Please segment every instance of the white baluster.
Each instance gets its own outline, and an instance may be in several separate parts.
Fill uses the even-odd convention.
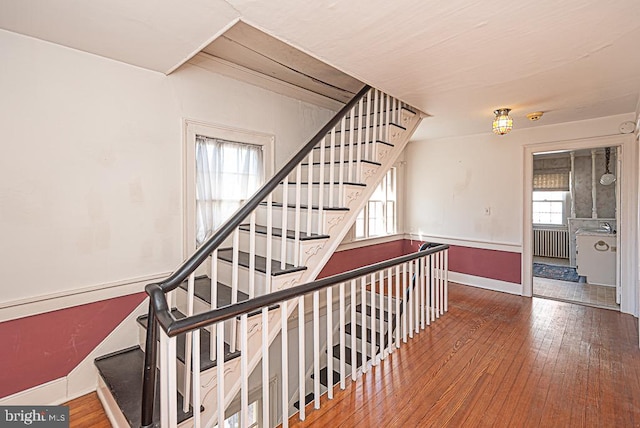
[[[202,426],[201,421],[201,396],[200,373],[200,329],[193,330],[193,362],[192,366],[195,369],[192,371],[193,381],[192,383],[193,387],[193,414],[194,428],[199,428]],[[188,371],[184,375],[189,376]],[[185,402],[189,402],[185,397]]]
[[[425,329],[425,320],[426,310],[425,305],[426,295],[427,291],[424,279],[425,279],[425,273],[424,258],[420,258],[416,260],[418,264],[419,273],[420,287],[421,292],[420,299],[421,329]]]
[[[160,392],[161,414],[161,425],[164,427],[177,427],[177,383],[176,360],[176,337],[168,337],[162,329],[158,327],[160,338]],[[150,323],[154,320],[149,320]]]
[[[211,262],[211,270],[210,297],[211,295],[210,309],[212,310],[217,308],[217,301],[218,297],[217,295],[218,289],[217,285],[218,271],[217,258],[218,260],[218,250],[216,249],[212,251]],[[216,346],[217,342],[216,337],[216,329],[212,326],[210,329],[210,344],[209,359],[214,362],[216,358]]]
[[[318,213],[318,234],[325,234],[323,219],[324,197],[324,185],[325,169],[324,171],[325,163],[325,157],[326,137],[321,141],[322,149],[320,150],[319,173],[319,180]],[[330,183],[329,185],[330,193],[332,188]]]
[[[392,324],[394,317],[392,310],[392,280],[393,282],[392,270],[390,267],[387,271],[387,311],[388,315],[387,320],[387,349],[390,354],[393,350],[392,341],[393,335],[393,331]]]
[[[269,331],[268,322],[268,307],[264,307],[261,314],[262,322],[262,420],[266,426],[270,427],[270,408],[269,373],[269,340],[268,335]]]
[[[431,298],[431,290],[433,286],[432,275],[432,267],[431,263],[432,259],[429,255],[422,258],[424,265],[424,270],[423,274],[425,277],[425,303],[427,312],[426,315],[426,322],[429,326],[431,322],[431,310],[433,302]]]
[[[233,231],[232,264],[232,283],[231,304],[237,303],[239,274],[239,229],[237,228]],[[230,352],[235,352],[237,347],[237,324],[235,319],[230,319],[230,326],[231,335],[230,340]]]
[[[363,113],[364,96],[359,101],[358,106],[357,131],[357,139],[355,147],[356,153],[356,175],[353,179],[354,182],[359,183],[361,175],[362,168],[361,164],[362,156],[362,151],[365,146],[366,148],[366,142],[363,143],[362,137],[363,129]],[[355,121],[355,118],[351,119]]]
[[[409,337],[413,339],[414,325],[414,313],[416,282],[413,275],[413,261],[408,261],[409,276],[410,284],[409,282],[410,291],[407,299],[409,304],[408,308],[409,324],[408,322],[409,332]]]
[[[376,320],[375,314],[376,300],[375,302],[376,292],[375,294],[376,276],[374,272],[370,277],[370,284],[371,308],[370,315],[371,319],[371,323],[372,361],[372,365],[377,365],[377,361],[376,340],[376,329],[378,324]],[[366,312],[366,307],[363,307],[363,311]]]
[[[402,278],[400,275],[400,265],[395,266],[395,294],[396,298],[395,303],[395,333],[396,331],[395,340],[396,348],[400,348],[401,319],[400,310],[401,298],[400,289],[400,285]]]
[[[346,351],[345,318],[345,296],[344,283],[340,283],[339,288],[339,327],[340,345],[339,349],[340,371],[340,388],[345,389],[346,385],[345,381],[346,377],[346,362],[345,355]],[[354,368],[355,362],[352,360],[352,371]]]
[[[218,427],[224,427],[225,415],[225,406],[224,375],[224,340],[223,342],[224,334],[224,322],[220,322],[216,325],[218,338],[217,351],[217,368],[216,372],[217,386],[217,405]]]
[[[378,139],[378,95],[379,97],[378,91],[374,88],[373,97],[373,101],[372,124],[372,134],[371,155],[373,156],[375,144]],[[370,159],[373,160],[372,156]]]
[[[296,175],[295,192],[296,192],[294,231],[294,265],[297,266],[301,265],[300,256],[300,241],[301,219],[301,167],[299,163],[296,169]],[[286,242],[286,231],[283,231],[283,242]]]
[[[248,414],[249,403],[248,392],[249,388],[248,383],[249,376],[248,363],[248,357],[247,346],[248,342],[247,331],[247,314],[243,314],[241,317],[240,325],[241,347],[242,351],[240,357],[241,391],[240,395],[241,399],[240,420],[242,428],[246,428],[248,425],[249,412]]]
[[[413,260],[415,276],[415,282],[414,287],[416,291],[415,295],[416,299],[414,308],[415,310],[415,332],[419,334],[420,328],[420,303],[422,291],[420,280],[420,272],[419,265],[417,260]]]
[[[249,283],[249,298],[255,297],[255,268],[256,246],[255,239],[256,241],[256,215],[255,210],[250,214],[249,241]]]
[[[335,146],[336,142],[335,135],[336,132],[335,127],[331,130],[330,137],[330,146],[329,177],[329,191],[328,196],[329,200],[328,203],[328,207],[334,207],[334,193],[335,171]]]
[[[437,284],[436,283],[437,268],[434,266],[435,260],[435,254],[429,254],[430,260],[431,272],[430,272],[432,280],[431,281],[432,283],[430,288],[431,300],[431,306],[430,311],[431,321],[435,321],[435,313],[437,305],[436,298],[436,293],[435,289]]]
[[[284,428],[288,427],[289,406],[288,383],[289,370],[288,365],[288,316],[287,318],[288,310],[288,302],[284,300],[281,304],[282,311],[281,312],[281,337],[282,341],[281,346],[282,392],[282,427]]]
[[[344,199],[344,183],[345,161],[345,155],[346,133],[346,116],[342,118],[341,123],[340,141],[339,150],[338,188],[338,206],[343,206],[342,202]]]
[[[384,316],[385,312],[385,308],[384,279],[384,269],[378,273],[379,281],[378,287],[379,293],[379,313],[380,317],[379,322],[380,327],[379,329],[380,359],[385,359],[385,342],[384,338],[385,324]]]
[[[319,410],[320,406],[320,333],[319,326],[320,322],[319,307],[319,291],[315,291],[313,294],[313,353],[314,359],[313,364],[314,378],[313,376],[314,390],[314,408]]]
[[[409,297],[407,291],[407,274],[408,276],[407,267],[406,261],[402,266],[403,275],[402,276],[402,332],[403,342],[407,344],[407,312],[409,309],[408,305],[407,305]]]
[[[363,155],[365,160],[371,160],[370,153],[370,146],[373,147],[373,143],[371,135],[371,126],[372,112],[371,108],[372,96],[373,88],[367,92],[366,117],[365,140]],[[373,141],[375,138],[375,132],[374,134]]]
[[[273,192],[267,196],[266,208],[267,212],[266,231],[266,250],[265,283],[266,281],[265,288],[266,293],[271,293],[272,275],[273,243]],[[284,214],[284,207],[283,209],[283,216]]]
[[[307,218],[306,233],[309,237],[312,233],[312,217],[313,195],[313,168],[308,168],[307,181]],[[314,153],[312,149],[309,154],[308,161],[309,165],[313,165]],[[318,187],[320,193],[323,191],[322,183],[321,182]],[[323,150],[322,146],[320,150]]]
[[[355,104],[350,113],[350,131],[348,147],[348,170],[347,177],[345,181],[350,182],[354,182],[353,175],[354,153],[355,124],[356,119],[355,118]]]
[[[299,386],[299,419],[303,421],[305,420],[305,403],[306,405],[305,374],[306,367],[305,360],[305,350],[306,346],[305,333],[305,311],[304,296],[298,297],[298,322],[299,344],[299,362],[298,366],[299,370],[298,374]]]
[[[286,265],[286,256],[287,252],[286,241],[286,236],[288,216],[288,182],[289,178],[285,177],[283,184],[283,198],[282,207],[281,242],[281,246],[280,265],[281,269],[285,269]]]
[[[366,297],[366,275],[361,278],[361,337],[362,359],[363,363],[362,368],[363,373],[367,373],[367,347],[366,345],[368,341],[366,333],[367,329],[367,323],[366,308],[367,304]],[[354,324],[354,330],[356,327]]]
[[[356,381],[357,365],[356,332],[356,279],[351,279],[350,304],[350,309],[351,337],[351,354],[352,368],[351,372],[353,381]]]
[[[333,318],[332,299],[333,301],[332,292],[332,287],[328,287],[326,290],[326,301],[327,299],[326,308],[327,312],[326,316],[327,320],[327,376],[328,398],[333,400],[333,329]]]
[[[447,312],[448,310],[448,249],[444,249],[444,283],[445,281],[444,290],[444,311]]]

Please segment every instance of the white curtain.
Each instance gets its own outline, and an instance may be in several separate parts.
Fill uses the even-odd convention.
[[[263,161],[263,154],[261,146],[222,140],[201,136],[196,136],[196,240],[198,247],[241,206],[244,201],[257,191],[264,181]]]

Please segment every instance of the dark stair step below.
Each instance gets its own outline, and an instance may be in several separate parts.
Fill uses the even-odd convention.
[[[310,403],[314,400],[314,393],[312,392],[305,396],[305,406]],[[300,409],[299,404],[300,406],[300,402],[298,401],[297,400],[294,404],[294,407],[299,410]]]
[[[211,280],[206,276],[200,276],[195,279],[194,286],[194,293],[196,297],[210,304],[211,302]],[[231,304],[232,296],[232,288],[225,284],[218,282],[217,285],[217,306],[220,307]],[[248,300],[249,296],[241,291],[237,291],[237,302]],[[188,290],[188,284],[186,281],[179,285],[184,291]]]
[[[282,270],[280,261],[276,260],[271,260],[271,275],[276,276],[284,274],[306,270],[307,266],[294,266],[287,263]],[[231,263],[233,262],[233,248],[226,248],[218,250],[218,259]],[[255,254],[255,270],[262,273],[266,273],[266,258]],[[250,256],[248,252],[238,251],[238,262],[241,267],[249,268],[249,264]]]
[[[378,166],[382,165],[381,163],[374,161],[372,161],[363,159],[359,162]],[[341,163],[339,160],[337,160],[332,163],[335,165],[340,165]],[[320,161],[314,161],[313,166],[320,165]],[[325,160],[324,165],[331,165],[331,162]],[[302,163],[299,165],[304,166],[309,166],[308,162],[306,163]],[[346,160],[345,159],[342,163],[347,164],[350,162]],[[358,161],[353,159],[352,163],[357,163]]]
[[[349,208],[343,207],[334,207],[324,206],[321,208],[325,211],[349,211]],[[283,206],[282,202],[272,202],[272,207],[278,208],[282,208]],[[296,204],[287,204],[287,208],[294,209],[296,208]],[[307,210],[308,206],[303,204],[300,207],[301,210]],[[319,210],[319,206],[313,205],[311,207],[312,210]],[[266,206],[268,202],[261,202],[260,205],[262,206]]]
[[[101,376],[131,427],[141,427],[141,406],[143,369],[144,363],[144,354],[138,345],[136,346],[97,358],[95,364]],[[155,427],[160,427],[160,411],[159,370],[157,376],[153,421]],[[178,405],[178,424],[193,416],[191,406],[188,413],[183,413],[183,397],[179,392],[177,397]]]
[[[321,369],[320,372],[320,382],[323,386],[328,387],[328,370],[326,366],[325,368]],[[338,384],[340,380],[340,373],[334,370],[333,373],[333,379],[334,385]],[[312,373],[311,377],[313,380],[314,376]]]
[[[390,143],[377,139],[376,139],[375,143],[383,144],[391,147],[395,147],[394,144]],[[326,144],[323,146],[318,146],[314,147],[314,150],[319,150],[322,148],[326,149],[330,149],[331,148],[331,144]],[[361,145],[372,144],[371,141],[363,142],[355,142],[354,140],[353,145]],[[335,142],[333,147],[337,149],[341,147],[340,143],[339,142]],[[346,150],[347,148],[348,150],[349,145],[346,141],[344,146]]]
[[[372,309],[370,305],[366,305],[366,315],[371,316]],[[380,320],[380,310],[377,306],[375,309],[375,315],[376,319]],[[388,321],[388,312],[385,310],[383,310],[383,318],[385,322]],[[362,311],[362,304],[360,304],[356,306],[356,312],[360,313],[361,315]]]
[[[373,124],[371,124],[367,127],[365,123],[360,129],[365,130],[368,128],[370,129],[374,129],[374,128]],[[403,126],[393,122],[391,122],[390,125],[394,125],[406,131],[406,127]],[[384,123],[378,123],[380,122],[376,123],[376,127],[382,126],[386,126],[385,125]],[[336,134],[338,134],[342,131],[339,125],[337,130],[336,128]],[[345,131],[350,131],[350,127],[346,127],[348,128],[345,128]],[[358,132],[359,127],[355,127],[354,130]]]
[[[319,239],[324,239],[329,238],[329,235],[321,235],[313,233],[308,236],[305,232],[299,231],[299,240],[304,241]],[[255,228],[257,234],[266,235],[267,233],[267,227],[263,225],[256,225]],[[272,228],[272,236],[277,237],[282,237],[282,228]],[[286,238],[293,240],[295,239],[295,230],[286,230]],[[239,227],[240,230],[250,232],[250,224],[241,224]]]
[[[200,329],[200,371],[204,371],[217,366],[217,360],[212,362],[209,358],[210,346],[210,333],[205,329]],[[177,335],[177,342],[176,357],[183,363],[185,363],[185,342],[186,334]],[[240,351],[230,352],[230,348],[229,344],[225,342],[224,345],[224,361],[226,362],[231,360],[240,356]],[[147,314],[137,318],[138,323],[146,329],[148,324]],[[172,310],[172,314],[176,319],[180,319],[186,316],[178,310]]]
[[[345,345],[345,360],[346,364],[352,366],[352,361],[351,348]],[[338,344],[333,346],[333,355],[336,359],[340,360],[340,344]],[[360,352],[356,352],[356,359],[357,367],[360,367],[362,364],[362,355]]]
[[[363,339],[362,330],[362,326],[358,324],[356,324],[355,333],[357,338],[362,340]],[[367,327],[366,330],[366,340],[367,344],[372,342],[372,331],[371,329]],[[345,325],[345,333],[350,335],[353,334],[352,331],[352,325],[353,324],[349,323]],[[377,332],[376,336],[379,336],[379,332]]]
[[[350,182],[344,182],[341,184],[347,185],[353,186],[366,187],[366,184],[362,183]],[[320,185],[320,181],[314,181],[310,183],[313,185]],[[295,186],[296,182],[288,182],[289,187],[290,186]],[[309,182],[305,181],[304,181],[299,184],[303,185],[309,185]],[[326,181],[325,180],[322,184],[327,185],[331,184],[330,182]],[[337,186],[341,183],[337,182],[334,182],[333,184]],[[303,177],[304,180],[308,177]]]

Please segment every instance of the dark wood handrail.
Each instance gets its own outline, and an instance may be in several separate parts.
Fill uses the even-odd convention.
[[[381,262],[286,289],[260,296],[244,301],[176,320],[171,314],[165,300],[163,291],[156,284],[147,285],[146,290],[150,297],[150,305],[154,306],[158,323],[169,337],[172,337],[245,314],[252,313],[261,309],[317,291],[341,283],[392,267],[422,257],[448,249],[449,245],[442,244],[420,251]]]

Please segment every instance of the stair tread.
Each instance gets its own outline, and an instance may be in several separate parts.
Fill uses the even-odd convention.
[[[373,165],[379,166],[382,164],[379,162],[363,159],[358,162],[360,162],[365,163]],[[342,163],[338,160],[334,160],[333,164],[338,164],[343,163],[347,164],[351,161],[345,159]],[[325,160],[324,165],[331,165],[331,161],[326,161]],[[302,166],[307,166],[310,164],[307,162],[299,164]],[[314,161],[312,165],[320,165],[320,164],[319,160],[318,162]],[[353,159],[352,163],[357,163],[358,161]]]
[[[345,346],[345,360],[346,364],[352,366],[351,353],[351,346]],[[339,359],[340,357],[340,344],[336,344],[333,348],[333,354],[334,358]],[[356,350],[356,366],[358,367],[362,366],[362,354]]]
[[[367,187],[365,183],[348,182],[344,182],[341,184],[346,185],[363,187]],[[313,185],[320,185],[320,181],[314,181],[310,183]],[[309,182],[308,182],[302,181],[304,182],[300,182],[301,185],[309,185]],[[295,185],[297,183],[289,181],[288,183],[291,187],[291,185]],[[332,183],[329,182],[323,182],[324,185],[328,185]],[[340,183],[334,181],[333,184],[336,185],[340,185]]]
[[[141,427],[142,376],[144,364],[144,352],[137,346],[95,359],[95,364],[101,376],[131,427]],[[159,381],[156,386],[153,421],[155,426],[159,426],[160,420],[160,400]],[[185,414],[182,409],[183,397],[178,392],[178,410],[177,418],[179,424],[192,416],[192,410]]]
[[[312,392],[305,396],[305,405],[309,404],[310,403],[314,400],[314,393]],[[294,404],[294,407],[299,410],[300,409],[299,404],[300,406],[300,402],[298,401],[297,400]]]
[[[307,235],[305,232],[301,231],[299,233],[299,239],[302,241],[314,240],[321,239],[325,239],[329,238],[329,235],[322,235],[314,233]],[[255,230],[257,234],[261,234],[266,235],[267,231],[267,227],[263,225],[255,225]],[[275,237],[282,237],[282,229],[278,228],[272,227],[272,235]],[[287,229],[286,234],[287,239],[295,239],[295,231]],[[240,230],[245,231],[250,231],[250,224],[241,224],[239,227]]]
[[[349,208],[343,207],[332,207],[324,206],[321,208],[325,211],[349,211]],[[271,202],[273,207],[282,208],[283,205],[282,202],[275,202]],[[308,209],[308,205],[301,205],[300,208],[302,211]],[[287,208],[296,208],[296,204],[287,204]],[[312,210],[317,210],[320,208],[315,205],[311,205]],[[265,202],[261,202],[260,205],[265,206],[268,204]]]
[[[366,305],[366,315],[371,316],[371,311],[372,309],[370,305]],[[376,319],[380,319],[380,310],[377,306],[375,309],[375,313]],[[383,310],[383,317],[384,321],[388,321],[388,312],[385,310]],[[356,306],[356,310],[358,313],[362,313],[362,304],[360,304]]]
[[[196,297],[210,304],[211,302],[211,280],[206,276],[201,276],[196,278],[195,277],[194,288],[194,293]],[[217,285],[217,306],[220,307],[231,304],[232,296],[232,288],[224,283],[218,282]],[[237,293],[237,302],[248,300],[249,296],[245,293],[238,290]],[[180,284],[180,288],[187,290],[188,286],[187,280]]]
[[[347,144],[345,144],[345,149],[349,145],[357,145],[372,144],[371,141],[367,141],[361,142],[363,141],[359,142],[355,142]],[[393,147],[395,147],[394,144],[390,143],[380,140],[376,139],[375,142]],[[330,143],[329,145],[320,146],[316,146],[313,150],[319,150],[323,148],[327,149],[331,147]],[[334,143],[334,147],[338,148],[342,146],[339,144]]]
[[[204,371],[217,366],[217,361],[212,361],[209,359],[210,345],[210,333],[206,329],[202,328],[200,330],[200,371]],[[185,342],[186,334],[177,335],[177,348],[176,355],[179,360],[184,363],[185,361]],[[230,348],[229,344],[225,342],[224,345],[224,361],[227,362],[240,356],[240,351],[230,352]],[[147,315],[143,315],[137,318],[138,323],[146,329],[148,324],[148,319]],[[172,310],[172,314],[177,320],[185,317],[186,315],[176,309]]]
[[[403,126],[394,122],[391,122],[388,124],[396,126],[403,129],[404,131],[407,128]],[[369,124],[369,126],[366,126],[366,124],[362,126],[361,125],[360,129],[374,128],[373,124]],[[378,123],[375,126],[376,127],[382,126],[386,126],[386,124],[382,124]],[[336,134],[340,133],[342,131],[341,130],[338,126],[338,129],[336,129]],[[356,131],[360,128],[354,126],[354,131]],[[345,128],[346,133],[347,132],[351,130],[350,128]],[[331,132],[327,133],[330,134]]]
[[[307,266],[294,266],[287,263],[284,269],[281,268],[280,260],[271,260],[271,275],[276,276],[284,274],[306,270]],[[218,258],[227,262],[232,263],[233,259],[233,248],[224,248],[218,250]],[[266,273],[266,258],[255,254],[255,270],[262,273]],[[247,268],[249,267],[249,260],[250,256],[248,252],[238,251],[238,262],[240,266]]]
[[[328,369],[329,368],[325,367],[320,370],[320,382],[323,386],[328,387]],[[333,371],[333,377],[334,385],[338,384],[340,380],[340,373],[334,370]],[[313,380],[314,376],[312,373],[311,377]]]

